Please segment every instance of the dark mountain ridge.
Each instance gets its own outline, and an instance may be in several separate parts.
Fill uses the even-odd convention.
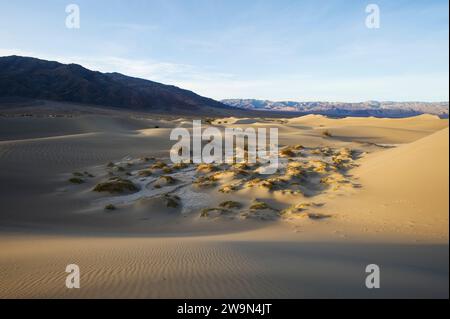
[[[190,113],[213,111],[220,109],[225,110],[232,108],[212,99],[200,96],[191,91],[151,81],[127,76],[117,73],[104,73],[89,70],[77,64],[63,64],[58,62],[42,60],[28,57],[10,56],[0,58],[0,97],[15,97],[96,105],[143,111]]]

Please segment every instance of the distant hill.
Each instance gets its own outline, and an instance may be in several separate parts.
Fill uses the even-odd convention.
[[[14,97],[66,102],[114,107],[135,110],[182,114],[215,113],[219,110],[227,110],[231,108],[215,100],[197,95],[193,92],[176,87],[142,79],[130,77],[117,73],[103,73],[89,70],[79,65],[73,64],[66,65],[56,62],[27,57],[13,56],[0,57],[0,98]]]
[[[358,103],[324,102],[303,102],[287,101],[275,102],[267,100],[247,99],[227,99],[220,102],[230,106],[250,110],[290,112],[311,113],[321,114],[333,116],[365,116],[388,117],[404,117],[418,115],[427,113],[437,115],[443,118],[448,118],[449,112],[449,102],[438,102],[434,103],[426,102],[386,102],[370,101]]]

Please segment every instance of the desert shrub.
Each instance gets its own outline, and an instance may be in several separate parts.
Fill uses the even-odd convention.
[[[218,190],[219,192],[224,193],[230,193],[237,190],[237,186],[235,185],[231,185],[232,184],[228,185],[225,185]]]
[[[72,175],[76,177],[82,177],[85,175],[83,173],[77,172],[73,172]]]
[[[289,148],[284,148],[286,149],[282,149],[279,153],[280,156],[285,157],[295,157],[295,153]]]
[[[307,214],[310,219],[314,220],[318,220],[330,218],[333,216],[330,215],[314,213],[309,213]]]
[[[109,162],[107,165],[107,167],[111,168],[115,166],[116,165],[112,162]]]
[[[299,214],[303,212],[312,206],[314,205],[310,203],[300,203],[291,206],[288,208],[281,211],[281,215],[294,214]]]
[[[304,172],[301,167],[301,164],[296,162],[291,162],[293,163],[289,163],[286,169],[286,175],[299,178],[304,176]]]
[[[330,156],[334,154],[332,153],[334,153],[332,149],[328,147],[324,147],[320,149],[321,153],[325,156]]]
[[[246,170],[250,169],[250,165],[249,167],[248,163],[236,163],[232,165],[233,167],[234,168],[240,170]]]
[[[69,181],[70,182],[74,184],[81,184],[85,182],[83,179],[76,177],[72,177],[74,178],[70,178]]]
[[[174,184],[176,181],[176,179],[170,176],[164,175],[159,178],[160,181],[164,181],[168,184]]]
[[[200,176],[192,183],[195,185],[199,187],[213,187],[217,185],[216,181],[216,177],[213,175],[209,175],[211,176]]]
[[[326,130],[324,131],[322,131],[322,135],[326,137],[332,137],[333,136],[330,131]]]
[[[253,187],[260,184],[262,180],[263,179],[257,178],[253,178],[255,179],[252,179],[246,182],[245,186],[248,187]]]
[[[175,169],[183,169],[188,167],[188,164],[184,163],[178,163],[174,164],[172,168]]]
[[[314,168],[313,166],[313,171],[317,173],[325,173],[328,169],[328,164],[326,162],[320,161],[315,161],[313,162]]]
[[[199,164],[197,167],[197,172],[205,173],[209,173],[215,171],[219,170],[218,169],[214,164]]]
[[[138,190],[138,187],[130,181],[126,179],[117,178],[117,177],[105,182],[104,182],[97,184],[93,190],[93,191],[98,192],[121,193],[128,191],[133,192]]]
[[[142,170],[138,172],[138,175],[142,177],[147,177],[152,175],[152,171],[150,170]]]
[[[271,208],[265,203],[260,201],[254,201],[250,207],[250,209],[255,210],[260,210],[267,209]]]
[[[249,174],[250,173],[242,169],[234,169],[233,172],[234,176],[248,176]]]
[[[167,166],[167,164],[161,161],[159,161],[155,163],[150,167],[153,169],[161,169]]]
[[[105,210],[116,210],[116,208],[113,204],[109,204],[105,206]]]
[[[163,173],[168,174],[169,174],[173,173],[173,169],[169,167],[165,167],[162,169]]]
[[[238,202],[234,201],[226,201],[219,204],[219,206],[223,208],[232,209],[238,209],[242,207],[242,204]]]
[[[180,204],[180,199],[178,196],[174,195],[165,194],[163,197],[165,201],[167,207],[170,208],[177,208]]]
[[[219,216],[224,215],[230,213],[230,211],[224,208],[206,208],[202,210],[200,216],[203,217],[210,217],[211,215],[215,215]]]
[[[271,190],[275,187],[275,185],[273,181],[265,180],[263,180],[263,181],[259,183],[259,186],[263,188],[265,188]]]

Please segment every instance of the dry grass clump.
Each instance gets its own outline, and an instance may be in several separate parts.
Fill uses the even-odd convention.
[[[274,180],[270,179],[268,180],[264,180],[259,183],[259,187],[264,188],[271,190],[273,190],[276,184],[276,182]]]
[[[316,207],[320,205],[312,203],[311,203],[300,203],[291,206],[285,209],[281,212],[281,215],[296,215],[302,213],[308,209],[312,207]]]
[[[109,204],[104,207],[105,210],[110,210],[110,211],[118,209],[116,208],[117,207],[113,205],[113,204]]]
[[[205,121],[205,123],[212,125],[213,123],[216,119],[212,118],[207,118],[203,121]]]
[[[322,130],[322,135],[325,137],[332,137],[333,136],[330,131],[326,130],[324,130],[323,132]]]
[[[230,209],[238,209],[242,208],[242,204],[238,202],[234,201],[226,201],[219,204],[219,206],[223,208]]]
[[[339,188],[341,184],[349,184],[349,182],[343,175],[336,173],[338,174],[332,174],[332,175],[321,178],[320,183],[329,186],[335,186],[335,190]]]
[[[152,175],[152,171],[148,169],[144,169],[146,170],[142,170],[138,172],[138,175],[142,177],[147,177]]]
[[[86,171],[84,171],[83,174],[88,177],[92,178],[95,177],[94,175]]]
[[[130,181],[129,180],[116,177],[114,177],[108,181],[97,184],[93,190],[93,191],[98,192],[120,193],[127,192],[133,192],[138,191],[138,187]]]
[[[70,182],[74,184],[83,184],[85,181],[82,179],[78,177],[73,177],[69,179],[69,183]]]
[[[161,169],[167,166],[167,164],[161,161],[159,161],[155,163],[150,167],[153,169]]]
[[[278,177],[273,177],[275,178],[270,178],[263,180],[260,181],[257,185],[262,188],[268,189],[269,190],[273,190],[278,187],[282,187],[283,185],[287,183],[287,181],[283,179]]]
[[[349,149],[345,148],[337,152],[335,156],[332,157],[332,160],[333,164],[337,169],[346,170],[353,168],[355,165],[353,162],[353,156],[354,152]]]
[[[262,179],[258,178],[254,178],[254,179],[249,180],[245,183],[245,187],[253,187],[259,185],[261,183]]]
[[[339,155],[345,157],[352,159],[355,152],[352,150],[348,148],[343,148],[338,151],[338,153]]]
[[[264,220],[275,220],[280,217],[278,210],[274,209],[264,202],[258,200],[254,200],[251,205],[249,210],[244,212],[240,214],[240,217],[244,219],[254,219],[263,221]]]
[[[213,187],[217,186],[217,180],[215,176],[214,175],[211,175],[207,176],[200,176],[192,183],[195,185],[199,187],[205,188],[208,187]]]
[[[289,162],[286,169],[286,175],[290,176],[291,177],[295,177],[299,178],[303,177],[305,173],[302,168],[302,164],[298,162]]]
[[[264,180],[259,178],[255,178],[250,180],[245,183],[245,187],[254,187],[256,186],[270,190],[272,190],[277,186],[279,186],[285,183],[286,181],[280,178],[271,178]]]
[[[320,183],[326,185],[333,185],[335,182],[334,178],[327,176],[328,177],[324,177],[320,179]]]
[[[160,176],[160,179],[159,177],[158,181],[165,182],[167,184],[172,184],[176,183],[177,180],[176,179],[172,177],[167,175],[162,175],[164,176]]]
[[[246,170],[250,169],[250,168],[249,164],[244,162],[245,163],[236,163],[232,165],[233,168],[239,170]]]
[[[250,208],[252,210],[258,210],[271,209],[269,205],[266,203],[261,201],[255,200],[254,200],[251,205]]]
[[[221,187],[218,191],[222,193],[230,193],[236,191],[238,188],[238,186],[233,184],[227,184],[229,185],[225,185]]]
[[[292,150],[290,147],[286,147],[288,148],[285,148],[279,151],[279,155],[282,157],[295,157],[296,155]]]
[[[172,195],[166,194],[163,196],[164,202],[165,200],[166,207],[171,208],[176,208],[180,206],[180,202],[181,200],[179,196],[175,195]]]
[[[318,220],[325,219],[333,217],[330,215],[315,213],[308,213],[307,215],[310,219],[314,220]]]
[[[163,173],[168,174],[169,174],[173,173],[173,169],[169,167],[165,167],[162,169]]]
[[[328,168],[329,165],[326,162],[318,160],[313,160],[315,161],[311,161],[310,163],[312,166],[313,171],[317,173],[321,173],[322,174],[327,172]]]
[[[156,159],[153,157],[143,157],[139,159],[141,160],[139,161],[146,162],[153,161]]]
[[[212,164],[199,164],[197,167],[197,172],[202,173],[210,173],[218,170],[218,167],[216,165]]]
[[[182,163],[182,162],[180,163],[175,163],[172,167],[172,168],[177,170],[182,169],[184,169],[188,167],[188,164],[186,163]]]
[[[300,150],[304,149],[304,146],[299,144],[291,146],[290,147],[291,149],[296,151],[300,151]]]
[[[249,174],[250,173],[243,169],[236,169],[238,168],[234,169],[233,170],[232,172],[234,176],[248,176]]]
[[[200,214],[201,217],[219,217],[225,215],[227,215],[231,213],[231,211],[225,208],[206,208],[202,210]]]
[[[327,156],[331,156],[335,153],[334,152],[330,147],[324,147],[320,149],[320,152],[323,154],[321,155]]]
[[[298,156],[302,156],[304,155],[299,152],[305,148],[302,145],[298,144],[296,145],[287,146],[279,152],[279,154],[281,157],[285,157],[289,158]]]

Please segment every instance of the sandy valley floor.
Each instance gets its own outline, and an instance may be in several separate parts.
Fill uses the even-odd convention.
[[[84,114],[60,117],[0,117],[0,298],[114,298],[236,298],[445,297],[449,296],[448,276],[449,142],[448,121],[427,115],[404,119],[349,118],[331,119],[315,115],[291,119],[216,119],[212,124],[217,127],[275,127],[279,129],[282,152],[282,170],[272,176],[259,178],[253,166],[174,166],[168,162],[171,129],[178,126],[190,128],[190,119],[154,119],[118,112],[111,114]],[[365,287],[365,266],[374,263],[381,268],[381,289],[371,291]],[[70,290],[65,287],[65,266],[74,263],[81,268],[81,289]],[[138,187],[119,194],[92,190],[102,183],[113,183],[129,180]]]

